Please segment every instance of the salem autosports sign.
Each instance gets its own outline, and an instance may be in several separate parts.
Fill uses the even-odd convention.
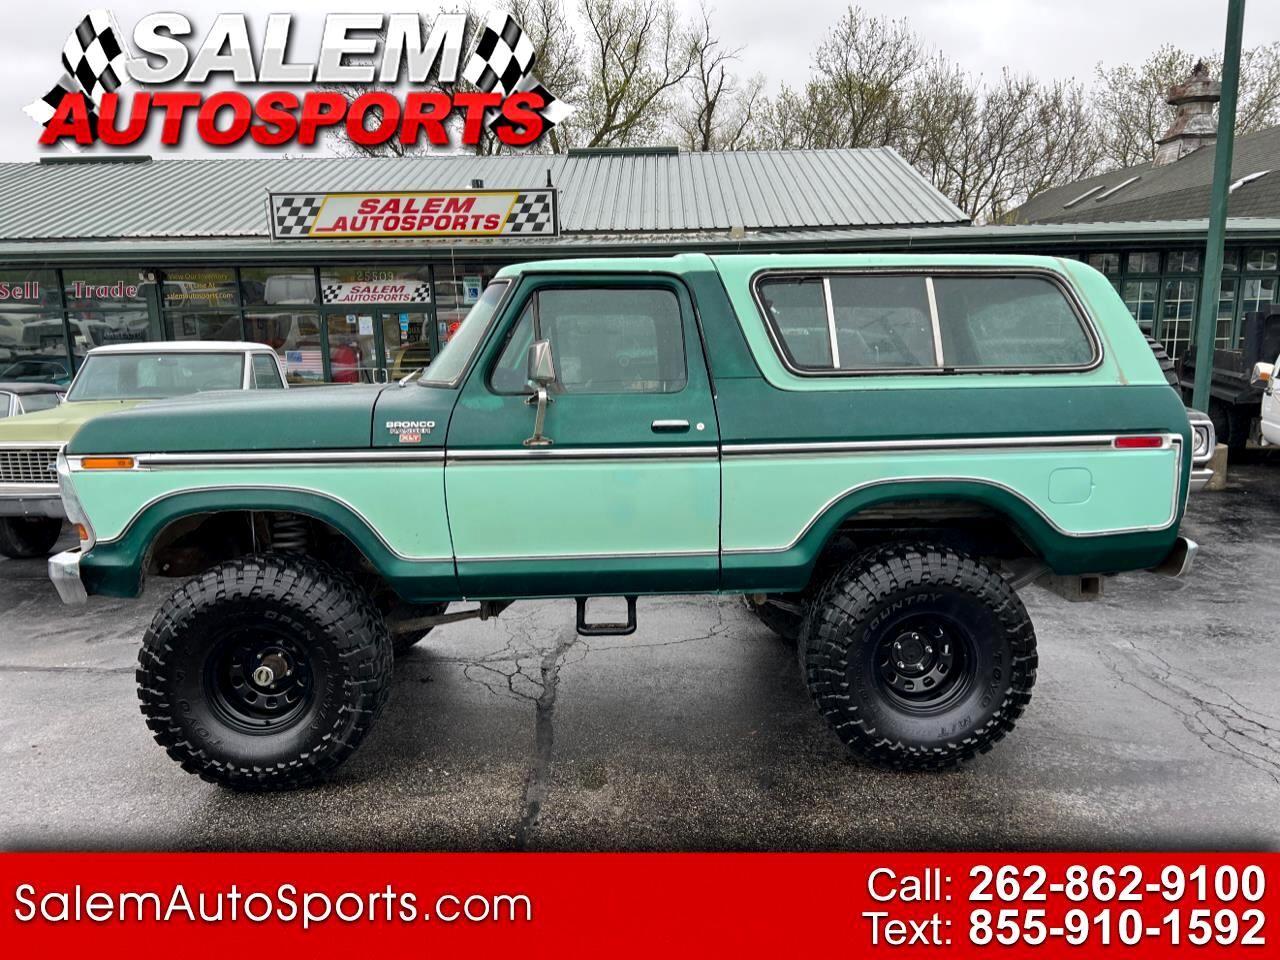
[[[222,147],[250,141],[261,146],[312,145],[328,128],[344,127],[350,142],[369,148],[394,140],[405,145],[476,145],[487,128],[500,143],[516,148],[532,144],[573,111],[543,86],[537,75],[537,52],[529,35],[513,17],[496,10],[480,25],[458,11],[425,18],[417,13],[335,13],[325,16],[318,48],[293,57],[294,15],[278,13],[260,15],[252,22],[244,13],[213,14],[202,5],[203,31],[193,18],[174,11],[144,15],[126,32],[107,8],[91,9],[74,25],[59,54],[48,52],[51,86],[33,86],[34,99],[24,109],[42,128],[39,143],[110,148],[133,145],[154,129],[160,131],[159,146],[177,146],[191,131],[209,146]],[[206,93],[199,88],[213,81],[232,81],[234,89]]]
[[[406,192],[271,193],[268,200],[272,239],[321,239],[381,237],[554,236],[559,232],[555,190],[548,188],[531,189]]]

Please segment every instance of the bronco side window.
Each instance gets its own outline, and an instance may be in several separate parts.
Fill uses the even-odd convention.
[[[947,272],[876,271],[870,270],[787,276],[765,275],[756,283],[756,293],[772,337],[789,368],[806,375],[926,371],[940,373],[991,370],[1077,369],[1090,366],[1097,357],[1097,346],[1062,286],[1046,276]]]
[[[672,393],[682,390],[687,382],[686,364],[679,304],[674,292],[664,289],[611,288],[596,287],[576,289],[543,289],[536,292],[542,337],[551,341],[557,370],[557,389],[565,394]],[[532,298],[524,309],[491,374],[490,383],[495,392],[506,394],[527,393],[527,352],[532,339]]]
[[[938,276],[933,281],[944,357],[948,366],[980,368],[1012,368],[1082,366],[1091,363],[1094,348],[1061,288],[1043,277]]]

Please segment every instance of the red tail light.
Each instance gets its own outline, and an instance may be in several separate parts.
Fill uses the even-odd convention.
[[[1164,446],[1164,438],[1159,436],[1121,436],[1114,439],[1114,446],[1118,449],[1143,449],[1158,448]]]

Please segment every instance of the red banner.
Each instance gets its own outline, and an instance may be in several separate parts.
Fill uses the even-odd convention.
[[[877,946],[893,946],[899,955],[1090,957],[1105,946],[1131,957],[1277,955],[1280,858],[1274,854],[964,854],[12,854],[0,856],[4,892],[0,936],[10,956],[111,952],[190,957],[241,955],[285,949],[302,956],[369,956],[375,948],[465,952],[469,956],[625,957],[853,955]]]

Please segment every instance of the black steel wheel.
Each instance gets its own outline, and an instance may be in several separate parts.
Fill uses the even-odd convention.
[[[288,789],[317,782],[333,772],[354,752],[373,725],[387,699],[392,672],[392,644],[381,615],[362,591],[332,569],[302,557],[266,554],[225,563],[184,584],[165,601],[145,634],[136,675],[142,712],[158,743],[187,771],[215,783],[246,790]]]
[[[836,573],[818,593],[802,628],[800,655],[804,680],[820,712],[850,750],[875,764],[903,769],[947,768],[988,750],[1011,730],[1029,701],[1036,674],[1035,634],[1023,604],[1005,578],[981,561],[936,544],[891,544],[865,555]]]
[[[29,559],[49,556],[61,534],[63,523],[62,518],[28,517],[0,517],[0,554],[13,559]]]

